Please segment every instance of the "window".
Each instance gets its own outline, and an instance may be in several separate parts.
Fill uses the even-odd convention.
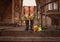
[[[48,10],[58,10],[58,1],[48,4]],[[51,2],[51,0],[48,0],[48,2]]]
[[[58,2],[54,2],[54,10],[57,10],[58,8]]]
[[[52,4],[52,3],[48,5],[48,10],[52,10],[53,9]]]

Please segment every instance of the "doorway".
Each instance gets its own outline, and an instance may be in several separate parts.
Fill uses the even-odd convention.
[[[11,23],[11,22],[12,10],[11,12],[12,8],[12,0],[0,0],[0,23]]]

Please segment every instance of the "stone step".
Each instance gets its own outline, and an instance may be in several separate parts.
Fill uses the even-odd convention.
[[[31,42],[37,42],[42,41],[49,42],[47,41],[51,42],[49,41],[53,42],[52,41],[56,42],[60,42],[60,37],[17,37],[13,36],[15,37],[11,36],[1,36],[0,39],[0,41],[11,41],[12,42],[13,41],[18,42],[19,41],[24,42],[22,41],[28,42],[26,41]]]
[[[0,36],[12,36],[25,37],[60,37],[60,31],[42,31],[38,32],[28,31],[2,31],[1,33],[0,31]]]
[[[48,31],[44,30],[39,32],[27,31],[4,31],[0,32],[0,41],[3,42],[9,42],[7,41],[12,42],[51,42],[49,41],[54,42],[60,42],[60,31],[50,31],[46,30]]]
[[[8,23],[0,23],[0,26],[9,26],[16,27],[20,27],[21,25],[22,24],[19,25],[15,23],[16,24]]]

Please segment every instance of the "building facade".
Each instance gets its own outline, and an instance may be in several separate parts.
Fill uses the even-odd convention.
[[[34,24],[42,25],[42,26],[60,26],[60,0],[36,0],[37,6],[34,9],[36,10],[34,11],[36,16],[35,16],[35,21],[34,21]],[[7,1],[7,3],[6,4],[4,4],[5,3],[5,1],[1,1],[2,2],[0,6],[1,6],[0,10],[1,9],[1,11],[0,11],[0,23],[15,24],[15,23],[19,25],[25,25],[25,22],[24,21],[23,22],[21,17],[24,15],[24,7],[22,6],[22,2],[23,0],[10,0],[10,1]],[[4,5],[6,5],[5,7]],[[8,3],[8,4],[7,3]],[[7,4],[7,5],[6,4]],[[1,6],[2,5],[2,6]],[[3,7],[3,8],[2,8]]]

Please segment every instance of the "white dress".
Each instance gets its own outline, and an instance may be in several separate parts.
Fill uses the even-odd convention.
[[[36,6],[36,1],[34,0],[23,0],[23,6]]]

